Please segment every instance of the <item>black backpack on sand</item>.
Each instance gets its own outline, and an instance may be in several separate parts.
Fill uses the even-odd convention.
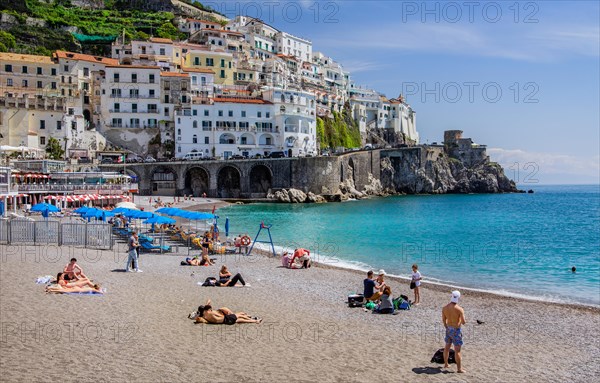
[[[443,353],[444,349],[440,349],[436,351],[431,360],[431,363],[435,363],[442,364],[444,363]],[[449,351],[448,363],[451,364],[455,364],[455,352],[452,348]]]

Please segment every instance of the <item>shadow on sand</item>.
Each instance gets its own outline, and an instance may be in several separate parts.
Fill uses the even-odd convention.
[[[411,370],[416,374],[420,374],[433,375],[442,373],[443,374],[448,374],[453,372],[451,371],[446,370],[441,367],[416,367]]]

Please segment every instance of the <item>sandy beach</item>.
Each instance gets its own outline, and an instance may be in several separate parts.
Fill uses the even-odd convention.
[[[218,264],[211,267],[185,267],[178,265],[183,256],[142,254],[141,273],[122,273],[126,257],[124,244],[119,242],[113,251],[97,251],[64,247],[1,246],[0,293],[1,346],[0,371],[3,381],[134,381],[138,382],[211,381],[225,382],[290,381],[352,382],[433,381],[506,382],[590,381],[599,374],[599,313],[598,309],[526,301],[464,291],[462,303],[467,315],[463,353],[466,374],[456,374],[454,364],[447,372],[429,360],[444,341],[439,309],[449,300],[449,288],[424,284],[421,305],[398,315],[374,315],[359,308],[347,308],[346,294],[362,290],[363,273],[321,266],[305,270],[281,269],[278,260],[261,256],[246,257],[235,255],[217,256]],[[86,273],[108,290],[104,296],[47,295],[42,285],[33,283],[37,277],[58,272],[75,255]],[[224,306],[264,318],[264,323],[228,326],[196,325],[186,316],[210,297],[216,307]],[[227,263],[232,272],[240,272],[251,286],[242,288],[201,287],[197,283],[218,274],[218,266]],[[394,294],[409,294],[406,281],[390,281]],[[476,318],[486,323],[477,326]]]

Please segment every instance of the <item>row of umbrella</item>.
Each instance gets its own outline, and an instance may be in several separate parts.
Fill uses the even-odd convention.
[[[216,218],[214,214],[202,212],[197,212],[189,211],[177,208],[169,207],[163,207],[155,211],[158,213],[165,214],[169,216],[173,216],[183,218],[190,220],[208,220]]]

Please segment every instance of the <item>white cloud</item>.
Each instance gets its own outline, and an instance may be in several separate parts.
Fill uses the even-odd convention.
[[[600,156],[576,156],[561,154],[532,152],[516,149],[488,148],[487,152],[492,161],[500,163],[504,168],[507,176],[518,182],[537,180],[541,183],[596,183],[600,182]]]
[[[397,23],[380,25],[374,31],[354,28],[339,34],[344,38],[320,39],[319,43],[331,47],[341,47],[398,51],[409,51],[439,53],[451,53],[476,56],[498,57],[516,60],[535,61],[544,61],[553,60],[573,55],[599,57],[600,30],[598,26],[555,24],[550,28],[532,24],[524,25],[513,24],[503,25],[426,23]]]

